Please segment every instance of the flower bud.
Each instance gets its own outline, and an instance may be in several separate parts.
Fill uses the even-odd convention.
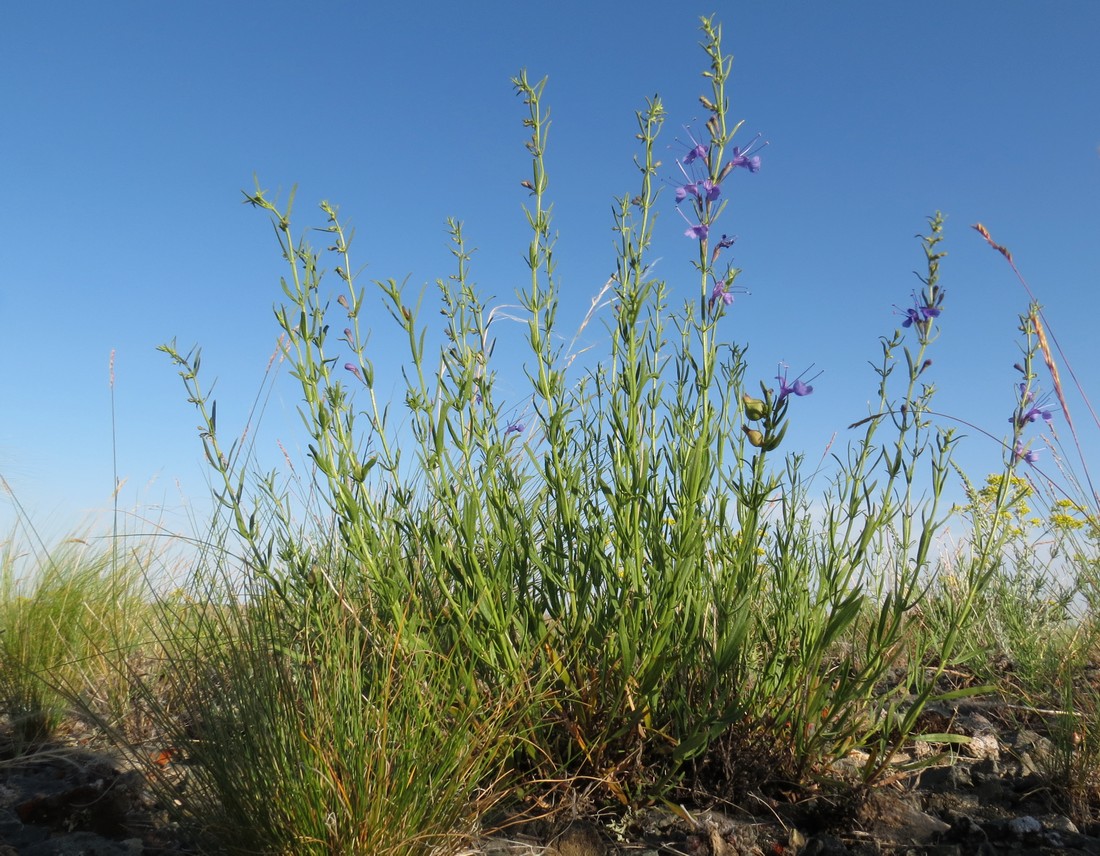
[[[743,425],[742,429],[746,435],[750,444],[755,447],[760,448],[764,446],[765,440],[764,435],[758,430],[752,429],[747,426]]]
[[[751,397],[745,392],[742,397],[746,417],[753,422],[761,419],[767,414],[768,410],[766,403],[760,399]]]

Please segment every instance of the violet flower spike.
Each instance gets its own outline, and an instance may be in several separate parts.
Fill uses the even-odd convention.
[[[776,400],[777,404],[781,402],[790,395],[793,394],[800,397],[808,395],[813,392],[813,387],[802,380],[803,375],[811,369],[808,369],[802,373],[795,379],[793,383],[788,383],[788,377],[785,364],[781,364],[782,369],[776,377],[780,385],[780,389]],[[820,373],[810,380],[815,379]]]
[[[518,421],[511,423],[506,429],[505,434],[506,438],[510,433],[521,433],[525,428],[524,423]]]

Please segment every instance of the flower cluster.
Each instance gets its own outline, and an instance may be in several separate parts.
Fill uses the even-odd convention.
[[[1036,393],[1029,389],[1025,382],[1020,382],[1019,387],[1020,401],[1016,411],[1008,420],[1018,428],[1022,428],[1029,424],[1033,424],[1037,418],[1042,418],[1047,425],[1052,425],[1053,412],[1050,407],[1042,401],[1036,401]]]
[[[716,215],[712,206],[721,198],[722,182],[738,167],[746,169],[752,173],[758,172],[761,165],[760,155],[751,153],[757,146],[759,135],[746,148],[734,147],[732,159],[719,169],[718,164],[711,164],[711,147],[698,142],[688,129],[691,145],[683,159],[675,161],[684,181],[676,186],[675,197],[677,209],[688,224],[685,236],[702,241],[707,239],[710,227]],[[686,200],[690,200],[698,223],[693,223],[678,205]]]
[[[1037,419],[1042,419],[1047,426],[1053,426],[1053,407],[1046,403],[1046,397],[1039,399],[1026,381],[1019,384],[1019,401],[1015,411],[1008,421],[1013,427],[1016,438],[1013,449],[1014,457],[1031,465],[1038,461],[1039,452],[1032,449],[1024,443],[1020,435],[1027,425],[1035,423]]]

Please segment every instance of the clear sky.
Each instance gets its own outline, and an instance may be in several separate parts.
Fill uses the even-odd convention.
[[[797,400],[787,447],[817,460],[834,434],[842,445],[874,394],[877,339],[895,328],[924,261],[915,235],[937,208],[947,215],[943,333],[933,352],[939,409],[1002,436],[1014,404],[1017,318],[1028,298],[1006,265],[968,226],[980,220],[1012,250],[1091,397],[1100,397],[1097,321],[1100,314],[1100,5],[1096,0],[887,3],[870,0],[831,3],[509,2],[192,2],[180,3],[8,4],[0,62],[2,117],[0,335],[0,470],[38,527],[49,533],[78,527],[109,504],[113,485],[109,358],[113,350],[121,506],[170,526],[186,526],[187,508],[206,508],[206,478],[195,419],[173,367],[155,347],[175,337],[182,349],[200,344],[207,385],[216,377],[219,423],[225,431],[242,427],[274,347],[282,262],[266,217],[240,203],[254,175],[282,201],[297,183],[297,228],[323,223],[316,202],[330,199],[358,230],[353,252],[367,279],[406,278],[414,291],[428,284],[425,320],[432,324],[435,280],[453,273],[444,218],[463,219],[482,293],[508,303],[524,280],[526,176],[524,109],[509,80],[522,69],[549,80],[545,99],[552,112],[548,159],[566,330],[613,269],[612,200],[636,192],[634,113],[659,92],[669,113],[661,143],[670,183],[684,125],[703,121],[699,14],[716,13],[735,63],[729,96],[745,142],[759,131],[769,143],[758,175],[741,171],[731,183],[722,229],[740,236],[733,251],[747,289],[723,321],[723,335],[750,345],[750,378],[774,378],[777,361],[823,370],[812,397]],[[677,303],[697,292],[693,253],[669,190],[662,198],[655,255]],[[277,463],[277,439],[294,453],[303,446],[292,380],[284,375],[272,396],[259,437],[260,450]],[[959,458],[977,478],[999,467],[999,446],[973,431]],[[380,309],[372,338],[381,379],[396,369],[393,330]],[[0,497],[0,536],[10,530],[15,512],[9,497]],[[1097,436],[1080,404],[1075,415],[1095,453]],[[502,330],[497,359],[520,343]]]

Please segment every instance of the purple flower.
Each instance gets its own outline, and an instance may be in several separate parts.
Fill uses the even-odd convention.
[[[684,164],[689,165],[697,159],[706,159],[708,155],[708,147],[700,143],[696,140],[687,126],[683,126],[693,145],[684,159]]]
[[[720,299],[727,307],[734,302],[734,294],[727,290],[727,284],[723,279],[715,282],[709,301],[709,307],[712,312]]]
[[[507,427],[505,433],[505,437],[512,433],[518,433],[522,432],[525,428],[524,423],[518,421],[513,423],[512,423]]]
[[[720,240],[715,245],[711,254],[711,264],[713,265],[716,261],[719,255],[722,250],[731,247],[736,239],[736,237],[729,237],[723,233]]]
[[[699,193],[695,181],[681,186],[678,186],[675,192],[675,199],[677,205],[684,200],[689,194],[699,199]]]
[[[750,144],[743,149],[735,146],[733,150],[733,157],[723,170],[724,174],[730,172],[735,168],[740,167],[748,169],[750,173],[754,173],[758,172],[761,166],[761,158],[757,155],[749,156],[760,137],[760,133]],[[765,142],[761,147],[768,144]]]
[[[707,201],[713,202],[718,198],[721,192],[721,186],[708,179],[706,179],[701,182],[697,183],[697,189],[705,197]]]
[[[1035,392],[1027,390],[1026,383],[1020,383],[1020,389],[1021,401],[1016,414],[1009,418],[1009,422],[1015,424],[1018,428],[1022,428],[1026,425],[1034,423],[1036,419],[1041,417],[1048,425],[1052,424],[1052,410],[1042,402],[1036,402]]]
[[[776,401],[777,404],[781,402],[791,394],[801,397],[813,393],[813,387],[802,380],[802,377],[809,369],[805,371],[796,378],[793,383],[788,383],[787,373],[785,364],[781,364],[782,368],[780,372],[776,377],[780,385],[780,389]]]
[[[1040,416],[1049,425],[1052,421],[1052,411],[1044,409],[1037,406],[1033,406],[1019,417],[1018,423],[1021,427],[1025,424],[1034,423],[1035,419]]]
[[[684,159],[684,164],[689,165],[697,159],[703,159],[705,160],[708,154],[708,148],[701,144],[697,143],[693,146]]]
[[[913,297],[913,306],[907,309],[902,313],[905,317],[901,325],[906,328],[915,325],[923,331],[929,320],[940,316],[942,311],[941,307],[929,304],[923,295],[919,298],[914,292]]]
[[[1017,439],[1014,449],[1015,457],[1029,464],[1035,464],[1040,456],[1038,451],[1029,449],[1024,447],[1021,440]]]
[[[709,203],[717,200],[721,192],[721,187],[709,179],[705,179],[700,181],[688,183],[677,187],[675,194],[676,203],[678,204],[690,195],[696,199],[702,201],[704,197]]]
[[[692,224],[690,220],[683,213],[681,209],[676,209],[688,224],[688,228],[684,233],[687,237],[705,241],[709,232],[709,227],[705,224]]]
[[[349,362],[344,365],[345,370],[356,376],[358,379],[362,380],[362,377],[360,373],[359,367],[353,363]]]

